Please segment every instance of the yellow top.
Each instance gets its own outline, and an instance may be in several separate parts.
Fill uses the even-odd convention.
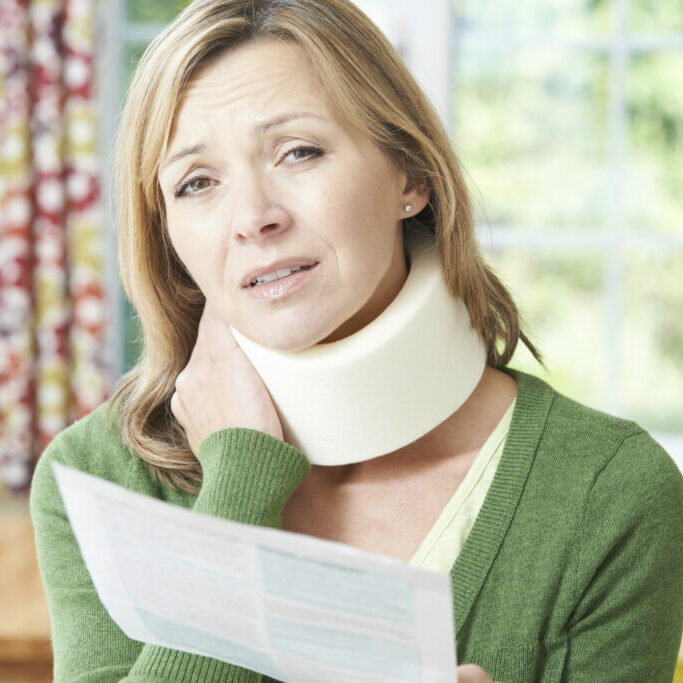
[[[448,573],[463,546],[483,503],[498,466],[510,425],[516,399],[508,409],[479,452],[464,479],[453,495],[411,559],[410,564],[424,569]]]

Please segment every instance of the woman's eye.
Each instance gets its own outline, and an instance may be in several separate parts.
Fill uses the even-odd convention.
[[[185,197],[189,195],[198,193],[209,188],[213,181],[206,177],[197,177],[191,179],[180,185],[176,192],[175,197],[180,198]]]
[[[323,155],[323,153],[321,149],[314,147],[309,147],[301,146],[303,147],[298,147],[287,152],[284,157],[285,159],[290,158],[297,163],[311,158],[316,158]]]

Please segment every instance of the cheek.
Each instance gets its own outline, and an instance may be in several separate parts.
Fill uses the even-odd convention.
[[[390,162],[373,149],[370,153],[359,159],[355,167],[353,174],[349,175],[351,182],[348,191],[348,196],[353,198],[353,203],[366,214],[369,219],[380,223],[375,226],[379,230],[384,227],[393,229],[397,222],[396,206],[400,199],[402,189],[399,177],[396,170]]]
[[[175,252],[195,282],[207,299],[215,299],[221,295],[221,289],[225,283],[225,275],[224,271],[225,259],[224,246],[219,234],[212,227],[212,222],[208,219],[201,221],[202,230],[197,229],[197,221],[189,220],[180,221],[176,218],[168,221],[168,233]]]
[[[326,196],[332,200],[327,202],[328,212],[351,234],[358,232],[366,233],[370,227],[371,233],[375,234],[383,232],[381,228],[394,216],[387,211],[392,199],[386,180],[369,171],[364,166],[348,172],[335,183]]]
[[[188,269],[190,269],[191,257],[191,241],[187,239],[186,233],[176,221],[168,220],[168,234],[172,245],[178,257]]]
[[[200,288],[204,290],[203,280],[205,277],[206,263],[201,264],[201,254],[206,252],[206,247],[200,247],[200,240],[183,226],[177,224],[169,221],[168,226],[168,233],[172,245],[178,257]]]

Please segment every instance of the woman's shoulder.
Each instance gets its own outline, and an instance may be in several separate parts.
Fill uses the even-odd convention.
[[[140,458],[125,444],[115,407],[109,402],[105,402],[88,415],[76,421],[53,438],[41,455],[36,466],[32,483],[32,496],[37,489],[53,485],[52,465],[55,462],[69,466],[130,488],[145,488],[153,486],[147,470]]]
[[[568,487],[575,485],[592,487],[598,479],[612,481],[617,486],[646,494],[666,491],[683,506],[683,477],[676,463],[648,432],[635,422],[614,416],[582,404],[558,392],[541,379],[524,373],[512,371],[518,383],[518,411],[511,426],[528,439],[535,452],[536,465],[564,478]]]

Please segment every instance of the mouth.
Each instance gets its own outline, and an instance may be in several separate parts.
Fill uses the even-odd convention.
[[[262,286],[288,278],[298,272],[310,270],[315,267],[317,263],[310,265],[299,265],[272,271],[262,276],[255,278],[246,285],[247,288],[252,288]]]
[[[294,266],[269,272],[250,281],[243,289],[256,301],[274,303],[286,300],[292,295],[310,285],[314,280],[318,269],[319,261],[310,265]]]
[[[305,256],[291,256],[272,261],[254,269],[244,275],[240,283],[241,287],[246,289],[260,286],[289,277],[293,274],[302,270],[309,270],[318,265],[318,261],[312,258]]]

